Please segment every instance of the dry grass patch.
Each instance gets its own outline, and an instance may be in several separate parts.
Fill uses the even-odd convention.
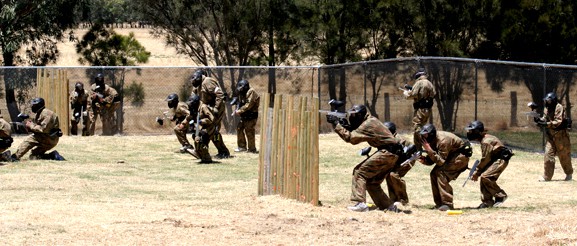
[[[0,219],[1,244],[41,244],[74,245],[82,244],[137,245],[218,245],[232,243],[239,245],[437,245],[441,244],[476,245],[480,244],[503,245],[565,245],[576,244],[577,182],[536,182],[542,171],[542,155],[517,151],[499,182],[510,196],[503,208],[482,210],[470,209],[480,203],[478,183],[470,182],[463,189],[464,174],[452,183],[455,193],[455,205],[465,212],[460,216],[450,216],[429,208],[433,206],[428,173],[432,168],[418,164],[406,177],[411,204],[407,208],[411,213],[394,214],[375,211],[364,213],[349,212],[345,208],[349,203],[351,173],[353,166],[364,158],[356,154],[364,145],[354,146],[343,142],[334,134],[320,135],[320,196],[323,206],[317,207],[275,196],[257,197],[258,156],[247,153],[236,154],[235,158],[208,165],[197,164],[190,155],[175,153],[179,146],[175,136],[75,137],[63,137],[57,149],[68,159],[64,162],[46,161],[25,161],[0,167],[2,201]],[[225,142],[230,150],[235,147],[236,136],[224,135]],[[553,179],[562,179],[564,175],[559,167]],[[24,138],[20,136],[15,139],[13,150]],[[479,148],[476,144],[474,159],[479,158]],[[217,152],[211,145],[211,154]]]

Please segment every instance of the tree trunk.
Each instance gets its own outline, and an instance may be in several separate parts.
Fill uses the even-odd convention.
[[[10,120],[15,122],[20,121],[17,116],[20,112],[18,106],[18,104],[16,100],[14,87],[12,81],[13,83],[13,77],[14,69],[5,69],[4,79],[5,87],[5,94],[7,107],[10,118]],[[14,53],[10,52],[3,52],[3,56],[4,66],[11,67],[15,66],[14,61]]]

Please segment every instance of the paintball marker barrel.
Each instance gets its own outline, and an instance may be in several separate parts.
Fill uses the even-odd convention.
[[[30,117],[28,114],[20,113],[16,116],[20,119],[23,120],[29,119]]]

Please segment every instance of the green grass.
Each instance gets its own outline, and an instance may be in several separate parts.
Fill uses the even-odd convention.
[[[537,131],[525,132],[502,131],[490,132],[490,133],[496,136],[504,141],[506,145],[516,148],[530,151],[534,151],[543,152],[544,147],[543,136],[542,132]],[[570,139],[571,145],[571,153],[577,153],[577,132],[569,132]]]

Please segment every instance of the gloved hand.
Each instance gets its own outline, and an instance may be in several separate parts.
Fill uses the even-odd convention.
[[[545,121],[540,121],[536,122],[536,125],[540,127],[546,127],[547,126],[547,122]]]
[[[339,118],[337,116],[331,115],[326,115],[327,122],[332,124],[333,128],[336,127],[337,123],[339,122]]]
[[[211,111],[214,115],[218,115],[219,113],[219,111],[217,107],[211,107]]]

